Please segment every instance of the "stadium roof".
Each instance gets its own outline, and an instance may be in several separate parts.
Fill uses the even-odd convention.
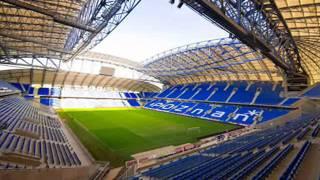
[[[202,81],[237,80],[257,80],[280,81],[285,79],[285,73],[274,65],[274,62],[266,57],[261,55],[262,53],[258,50],[253,49],[237,40],[228,38],[224,39],[196,43],[173,49],[155,56],[145,62],[146,73],[161,80],[166,83],[174,84],[179,83],[186,83]],[[297,45],[302,66],[310,78],[310,85],[320,81],[320,2],[313,0],[280,0],[275,2],[277,7],[283,18],[285,23],[280,24],[278,28],[284,30],[286,25],[294,41]],[[271,20],[278,21],[276,15],[272,16],[271,12]],[[265,7],[269,5],[269,1],[263,1]]]
[[[281,13],[298,47],[302,62],[302,66],[304,67],[308,74],[310,78],[310,83],[313,84],[320,81],[320,18],[320,2],[317,0],[277,0],[275,2]]]
[[[0,5],[0,63],[32,66],[46,68],[59,68],[60,60],[72,59],[84,51],[94,46],[107,36],[131,11],[141,0],[79,0],[75,1],[63,0],[50,1],[46,0],[29,1],[15,0],[1,0]],[[143,68],[137,63],[121,58],[112,59],[106,55],[95,53],[82,54],[85,59],[89,58],[93,60],[102,61],[143,72],[164,82],[172,84],[205,81],[234,80],[257,80],[280,81],[285,80],[285,74],[269,59],[261,55],[260,51],[251,48],[235,39],[215,40],[193,44],[177,48],[158,55],[146,61]],[[320,31],[320,3],[316,0],[281,0],[274,1],[285,22],[275,28],[284,29],[288,28],[298,48],[302,66],[310,77],[310,85],[320,81],[320,57],[319,53]],[[270,19],[276,21],[280,18],[270,12]],[[262,1],[264,6],[268,6],[271,1]],[[42,57],[48,59],[42,61]]]
[[[149,59],[144,62],[144,69],[148,75],[160,79],[163,83],[176,84],[209,81],[221,81],[226,80],[230,81],[237,80],[250,80],[273,81],[282,81],[283,79],[280,69],[275,66],[271,61],[264,57],[258,52],[250,48],[236,39],[224,38],[224,39],[205,41],[176,48],[157,55]]]
[[[8,58],[29,57],[47,57],[67,60],[74,57],[84,50],[91,48],[102,40],[113,30],[119,25],[122,21],[141,0],[49,0],[26,1],[18,0],[2,0],[0,3],[0,59]]]
[[[122,67],[139,71],[143,68],[141,64],[141,63],[136,62],[128,59],[111,55],[102,53],[94,52],[88,51],[90,52],[83,53],[78,56],[77,56],[76,60],[86,60],[104,63]]]
[[[109,76],[98,75],[85,73],[68,71],[54,71],[50,70],[30,69],[14,69],[12,70],[8,70],[0,71],[0,79],[9,82],[16,82],[30,84],[48,85],[52,87],[66,87],[64,86],[73,87],[86,87],[105,88],[109,88],[124,91],[141,91],[156,92],[161,91],[159,87],[147,82],[140,80],[135,79],[121,78]]]

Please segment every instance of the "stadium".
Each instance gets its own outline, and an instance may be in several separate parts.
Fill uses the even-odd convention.
[[[172,0],[165,2],[172,12],[178,12],[184,9],[190,10],[190,14],[206,22],[204,29],[209,30],[216,26],[229,37],[218,37],[196,42],[184,37],[182,44],[137,61],[118,54],[110,54],[94,49],[105,43],[117,47],[108,40],[125,24],[132,22],[131,18],[144,0],[0,0],[0,179],[8,180],[73,179],[95,180],[104,179],[134,180],[167,179],[255,179],[320,179],[320,122],[320,2],[311,0]],[[129,48],[139,53],[139,44],[144,44],[142,40]],[[161,44],[161,38],[151,38],[153,44]],[[165,27],[159,31],[173,31],[174,27]],[[118,51],[125,52],[124,48]]]

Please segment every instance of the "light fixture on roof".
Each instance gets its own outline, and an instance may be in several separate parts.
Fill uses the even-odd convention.
[[[184,2],[183,0],[180,0],[177,6],[179,8],[181,8],[183,6]],[[175,0],[170,0],[169,2],[170,4],[174,4],[175,2]]]
[[[181,8],[183,5],[184,4],[183,0],[180,0],[180,1],[177,6],[179,8]]]

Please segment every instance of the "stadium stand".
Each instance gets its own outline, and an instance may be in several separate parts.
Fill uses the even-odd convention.
[[[6,166],[1,166],[4,168],[25,168],[32,167],[36,168],[47,167],[53,168],[60,167],[69,167],[80,166],[81,162],[77,155],[73,150],[62,130],[60,121],[55,117],[53,115],[51,111],[37,108],[33,106],[22,98],[18,97],[9,97],[0,100],[0,115],[5,118],[1,118],[1,124],[5,124],[0,133],[0,150],[2,154],[0,157],[2,163],[7,164]]]
[[[229,104],[227,105],[204,103],[199,103],[191,102],[185,103],[177,101],[159,100],[155,100],[146,104],[144,107],[148,109],[158,110],[159,111],[175,113],[184,115],[194,117],[205,119],[214,120],[242,125],[252,125],[256,123],[262,123],[285,115],[292,111],[291,109],[261,107],[257,106],[253,107],[238,106]]]
[[[139,107],[140,105],[137,99],[139,98],[139,94],[134,93],[130,92],[124,92],[123,94],[130,106],[135,107]]]
[[[213,91],[214,91],[215,87],[215,86],[212,85],[214,84],[206,83],[202,83],[196,87],[198,87],[198,90],[191,99],[194,100],[207,100],[210,96]]]
[[[150,109],[167,112],[180,114],[200,118],[248,126],[247,125],[259,124],[274,119],[278,118],[289,113],[291,109],[282,108],[282,106],[290,106],[300,100],[300,98],[281,98],[280,95],[283,89],[279,84],[273,84],[266,82],[249,83],[244,81],[230,83],[224,82],[218,82],[214,84],[203,83],[197,84],[179,85],[167,88],[158,95],[155,101],[150,101],[143,107]],[[224,103],[222,104],[214,104],[216,103]],[[269,107],[264,107],[265,104]],[[269,89],[273,90],[271,93]]]
[[[285,106],[291,106],[296,103],[300,100],[302,99],[300,98],[289,98],[285,99],[281,104],[280,102],[280,105]]]
[[[106,91],[106,92],[82,89],[72,89],[64,88],[62,91],[61,88],[43,88],[45,87],[40,88],[30,87],[29,84],[23,84],[21,87],[19,83],[11,83],[12,86],[20,88],[22,87],[29,88],[29,92],[23,96],[31,100],[38,99],[40,103],[47,106],[62,107],[107,107],[139,107],[141,106],[139,102],[141,100],[139,93],[128,92]],[[150,96],[154,96],[156,93],[150,92],[145,93]],[[82,103],[76,103],[76,101],[80,102]],[[99,97],[101,99],[95,99]]]
[[[235,83],[233,84],[235,93],[228,102],[241,103],[245,103],[249,104],[252,103],[253,99],[255,96],[257,92],[257,88],[256,84],[248,84],[245,82],[241,82],[239,83]]]
[[[148,98],[152,98],[156,96],[158,94],[155,92],[141,92],[140,94],[141,98],[146,98],[144,99]]]
[[[283,89],[280,85],[277,84],[263,83],[261,84],[259,84],[260,92],[260,93],[255,102],[253,103],[258,104],[268,104],[275,105],[280,103],[280,102],[284,99],[280,97],[280,93],[284,90]]]
[[[226,83],[228,82],[219,82],[214,85],[215,87],[215,91],[208,99],[208,101],[215,102],[227,102],[230,96],[233,91],[233,87],[229,84]]]
[[[301,96],[306,97],[319,97],[320,95],[320,84],[317,84],[315,85],[302,94]]]
[[[20,93],[21,91],[12,85],[4,81],[0,81],[0,96],[6,96]]]
[[[185,99],[200,100],[204,100],[212,102],[235,103],[245,104],[278,105],[285,99],[280,96],[284,89],[278,84],[273,84],[269,82],[259,82],[251,83],[244,81],[237,81],[233,82],[218,82],[214,84],[204,83],[197,84],[181,85],[177,85],[166,89],[158,94],[157,98]],[[255,96],[257,96],[255,100]]]
[[[293,177],[312,143],[307,140],[301,148],[289,143],[296,137],[297,138],[298,133],[310,127],[313,122],[319,122],[308,115],[307,117],[294,120],[279,127],[274,127],[248,134],[198,152],[196,153],[150,169],[143,171],[134,178],[137,179],[153,178],[160,179],[217,179],[242,179],[249,176],[255,179],[265,179],[285,157],[291,152],[293,148],[298,148],[299,150],[292,162],[288,166],[281,179],[290,179]],[[259,172],[255,170],[260,169]]]
[[[311,142],[307,141],[306,141],[298,153],[295,157],[293,161],[291,162],[286,170],[280,178],[282,180],[287,179],[285,180],[294,178],[296,172],[298,168],[306,154],[311,145]]]

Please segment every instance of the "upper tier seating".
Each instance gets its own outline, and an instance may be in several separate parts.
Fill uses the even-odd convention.
[[[212,84],[208,83],[193,84],[183,85],[178,85],[170,87],[158,94],[157,98],[171,98],[176,99],[195,100],[199,100],[212,102],[216,102],[244,104],[250,104],[273,105],[278,105],[286,99],[279,96],[283,90],[280,84],[273,84],[269,82],[259,82],[251,83],[244,81],[239,81],[237,82],[228,83],[226,82],[217,82]],[[286,101],[284,105],[290,105],[294,103],[294,100],[291,99]]]
[[[151,98],[155,97],[158,93],[154,92],[141,92],[140,95],[141,98]]]
[[[287,123],[279,127],[273,127],[263,130],[250,133],[222,143],[185,157],[180,158],[144,171],[134,177],[134,179],[170,179],[174,180],[183,179],[191,180],[202,179],[245,179],[249,175],[254,175],[252,179],[265,179],[281,161],[281,160],[287,156],[294,146],[287,143],[291,140],[300,132],[304,130],[314,122],[313,117],[304,117]],[[290,165],[288,165],[283,177],[290,177],[285,179],[291,179],[294,175],[297,169],[310,146],[310,142],[306,142],[303,147],[301,147],[295,158]]]
[[[184,88],[186,87],[183,85],[179,85],[175,86],[175,88],[166,96],[164,97],[169,98],[178,98],[178,96],[180,96],[185,90]]]
[[[173,91],[179,86],[173,86],[171,87],[166,89],[157,95],[156,97],[163,98],[167,96],[171,93],[173,92],[171,91]]]
[[[245,103],[249,104],[252,102],[257,90],[257,86],[254,84],[249,84],[245,82],[237,82],[232,85],[233,86],[235,90],[236,88],[236,93],[233,95],[229,101],[229,102],[240,103]]]
[[[184,89],[184,91],[176,98],[183,99],[190,99],[196,92],[197,91],[198,91],[197,85],[191,84],[187,85]]]
[[[4,166],[0,166],[0,168],[26,168],[31,167],[35,168],[48,167],[69,167],[80,166],[81,162],[77,155],[70,144],[63,130],[60,121],[52,113],[50,109],[42,108],[37,108],[30,103],[19,97],[8,97],[0,99],[0,124],[5,125],[0,131],[0,152],[2,153],[0,156],[0,164],[5,164]]]
[[[213,91],[214,93],[214,89],[216,88],[213,84],[207,83],[202,83],[197,86],[198,91],[196,92],[192,98],[192,100],[207,100],[210,96]]]
[[[276,85],[275,89],[274,87],[273,89],[274,85],[269,83],[263,83],[259,84],[260,89],[261,87],[260,93],[255,102],[257,104],[265,104],[276,105],[283,101],[284,98],[281,98],[280,95],[281,91],[283,91],[283,89],[280,85]]]
[[[208,101],[215,102],[226,102],[230,96],[233,91],[233,87],[230,85],[229,85],[225,82],[218,82],[213,86],[217,87],[215,89],[215,93],[209,97]]]

